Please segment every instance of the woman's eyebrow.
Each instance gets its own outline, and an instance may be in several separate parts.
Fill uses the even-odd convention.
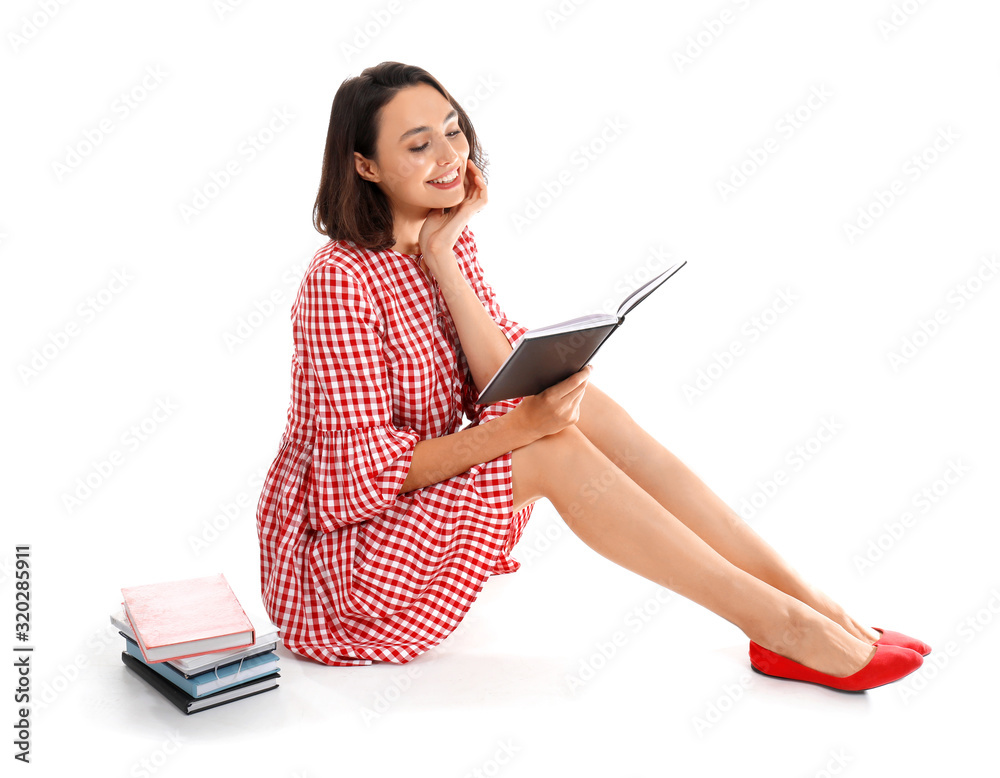
[[[400,136],[399,143],[411,136],[432,129],[428,126],[421,126],[410,129]],[[442,124],[445,124],[452,119],[457,117],[457,110],[453,109],[445,116]]]

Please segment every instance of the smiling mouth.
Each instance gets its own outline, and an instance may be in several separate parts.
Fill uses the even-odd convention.
[[[451,173],[439,178],[428,181],[427,183],[436,184],[445,184],[453,182],[457,178],[458,174],[458,168],[457,168],[451,172]]]

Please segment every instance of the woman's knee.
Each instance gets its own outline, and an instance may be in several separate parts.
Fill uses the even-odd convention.
[[[556,469],[563,470],[571,466],[574,457],[583,449],[590,445],[585,435],[574,425],[570,425],[558,432],[538,439],[527,445],[514,450],[511,455],[513,483],[516,503],[520,498],[522,505],[542,497],[551,497],[549,488],[552,482],[552,476]]]

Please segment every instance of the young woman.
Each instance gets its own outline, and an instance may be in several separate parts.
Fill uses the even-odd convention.
[[[482,150],[467,115],[436,79],[420,68],[387,61],[343,82],[334,97],[314,220],[317,229],[332,239],[314,255],[291,311],[295,345],[287,425],[260,499],[257,515],[263,600],[288,649],[329,665],[407,662],[443,641],[460,622],[490,575],[514,572],[520,566],[510,555],[538,498],[547,498],[578,537],[603,556],[706,607],[739,627],[750,639],[750,664],[760,672],[851,690],[867,689],[901,678],[919,667],[930,647],[905,635],[861,626],[830,598],[810,585],[687,468],[589,380],[589,367],[538,395],[482,406],[477,395],[527,329],[505,316],[483,274],[468,220],[488,203]],[[598,479],[610,486],[598,495],[581,487]]]

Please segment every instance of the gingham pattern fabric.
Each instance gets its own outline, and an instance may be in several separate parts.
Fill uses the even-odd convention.
[[[509,555],[531,514],[533,504],[513,512],[510,453],[425,488],[399,495],[417,441],[457,432],[466,416],[470,424],[481,424],[511,411],[520,399],[481,407],[453,322],[435,281],[420,270],[418,257],[389,250],[373,252],[346,241],[332,241],[318,251],[305,274],[291,311],[295,346],[287,424],[257,506],[257,527],[261,553],[261,582],[264,605],[290,651],[330,665],[370,664],[374,661],[405,663],[443,641],[464,617],[490,575],[517,571],[520,564]],[[466,227],[454,249],[461,269],[478,297],[513,345],[527,330],[504,315],[482,274],[472,233]]]

